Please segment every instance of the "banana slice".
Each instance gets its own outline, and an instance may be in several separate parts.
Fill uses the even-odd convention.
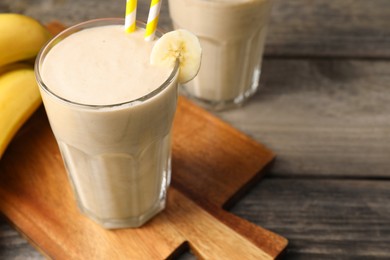
[[[179,67],[180,69],[178,79],[179,83],[184,83],[189,81],[197,75],[200,67],[202,50],[198,38],[190,32],[186,30],[181,29],[166,33],[159,39],[158,39],[153,47],[151,54],[150,61],[152,65],[171,66],[173,67],[177,59],[179,59]]]

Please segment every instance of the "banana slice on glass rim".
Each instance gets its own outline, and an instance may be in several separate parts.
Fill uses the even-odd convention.
[[[197,74],[200,68],[202,51],[200,43],[197,37],[192,33],[186,30],[178,29],[167,33],[157,40],[152,50],[150,58],[150,62],[152,65],[165,66],[169,66],[173,67],[177,59],[179,60],[179,74],[178,79],[179,83],[185,83],[193,79]]]

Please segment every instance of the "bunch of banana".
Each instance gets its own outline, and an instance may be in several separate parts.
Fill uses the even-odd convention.
[[[41,101],[38,87],[35,78],[33,66],[31,61],[37,54],[45,42],[49,40],[51,36],[44,26],[32,18],[18,14],[10,14],[2,13],[0,16],[0,159],[6,148],[18,130],[40,105]]]

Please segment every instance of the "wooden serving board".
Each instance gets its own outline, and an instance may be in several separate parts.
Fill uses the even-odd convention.
[[[140,228],[111,230],[104,229],[80,213],[76,205],[56,142],[50,128],[44,109],[40,108],[19,132],[0,161],[0,210],[21,233],[47,257],[55,259],[160,259],[173,258],[189,247],[201,259],[276,259],[287,247],[286,239],[236,216],[224,210],[231,205],[252,185],[262,178],[265,167],[273,161],[275,155],[262,145],[256,142],[192,103],[180,96],[173,131],[172,183],[168,193],[167,209]]]

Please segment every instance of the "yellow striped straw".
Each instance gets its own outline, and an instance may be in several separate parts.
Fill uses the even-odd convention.
[[[137,0],[127,0],[126,3],[126,7],[125,26],[125,31],[128,33],[134,32],[136,29],[136,14],[137,4]]]
[[[151,41],[155,38],[154,37],[157,27],[159,16],[160,11],[161,7],[161,0],[152,0],[151,3],[148,17],[145,34],[145,40],[147,41]]]

